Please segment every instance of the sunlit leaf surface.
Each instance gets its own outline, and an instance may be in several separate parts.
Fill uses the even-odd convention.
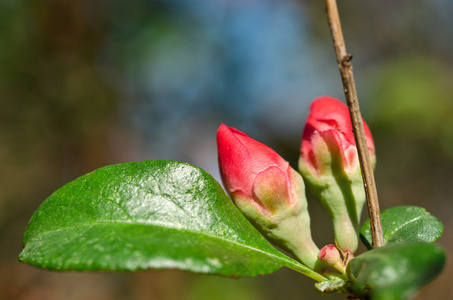
[[[43,268],[57,270],[101,270],[132,271],[150,268],[160,269],[173,268],[200,273],[208,273],[229,276],[252,276],[271,273],[285,266],[319,280],[323,279],[319,275],[273,248],[235,207],[218,183],[203,170],[185,163],[169,161],[142,161],[107,166],[85,175],[63,186],[43,202],[30,221],[23,239],[24,248],[19,258],[23,262]]]

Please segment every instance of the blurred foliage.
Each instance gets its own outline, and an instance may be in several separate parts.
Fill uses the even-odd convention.
[[[232,299],[241,300],[258,300],[266,298],[262,290],[260,292],[259,285],[253,279],[241,280],[232,280],[212,276],[203,276],[194,282],[188,295],[188,300],[210,300],[214,295],[216,299],[223,300],[228,300]]]
[[[148,159],[168,159],[183,160],[198,165],[219,178],[216,169],[215,131],[222,121],[234,126],[274,148],[293,164],[297,160],[300,137],[309,103],[315,96],[330,95],[343,99],[341,83],[335,62],[322,1],[224,0],[151,0],[111,1],[69,0],[19,1],[5,0],[0,2],[0,162],[2,169],[0,176],[0,299],[205,299],[216,293],[228,299],[277,299],[284,293],[286,299],[312,299],[317,296],[312,282],[289,270],[282,270],[273,275],[238,281],[214,277],[210,278],[178,272],[142,272],[131,274],[98,274],[51,273],[17,263],[23,231],[32,213],[47,196],[63,184],[87,172],[110,163]],[[453,54],[453,2],[444,0],[422,1],[364,1],[346,0],[339,3],[348,49],[354,56],[353,64],[363,113],[373,133],[377,150],[376,178],[382,208],[403,204],[422,206],[444,223],[447,233],[439,241],[451,255],[453,251],[453,241],[447,229],[452,227],[453,127],[451,115],[453,108],[452,74]],[[327,214],[316,201],[310,201],[310,208],[315,238],[319,245],[333,242]],[[453,268],[450,261],[443,275],[423,291],[416,299],[447,299],[451,293],[449,283]]]
[[[0,111],[0,159],[2,163],[0,202],[1,206],[0,223],[15,222],[14,217],[17,210],[32,211],[40,201],[36,199],[36,195],[45,195],[50,187],[54,187],[81,172],[103,164],[103,149],[106,142],[105,133],[111,130],[111,119],[115,113],[116,101],[112,90],[101,77],[94,62],[102,32],[88,26],[78,7],[77,1],[62,3],[58,1],[47,1],[47,5],[43,6],[23,1],[7,1],[0,4],[2,30],[0,36],[0,43],[7,46],[0,49],[0,96],[2,109]],[[22,203],[24,199],[29,199],[28,206]]]
[[[373,121],[377,128],[391,134],[394,138],[401,137],[406,141],[412,141],[428,148],[424,150],[438,153],[432,159],[450,159],[450,163],[453,163],[453,121],[451,117],[453,113],[453,86],[451,80],[453,73],[451,69],[447,68],[439,61],[421,56],[422,57],[404,57],[391,60],[380,66],[375,75],[374,84],[374,89],[371,93],[374,101],[370,101]]]
[[[392,59],[381,65],[374,74],[368,100],[371,120],[371,125],[375,133],[375,142],[379,159],[377,173],[378,179],[382,182],[384,197],[390,197],[389,203],[406,203],[410,201],[415,205],[420,205],[432,209],[438,209],[437,202],[441,201],[443,209],[439,212],[441,219],[448,220],[449,216],[448,212],[453,210],[452,201],[447,201],[453,193],[453,189],[448,183],[452,176],[453,162],[453,123],[451,117],[453,113],[453,87],[451,83],[453,76],[452,71],[439,61],[423,56],[415,56]],[[426,201],[434,196],[436,202]],[[386,169],[380,171],[381,162]],[[387,189],[391,190],[391,195],[387,195]]]

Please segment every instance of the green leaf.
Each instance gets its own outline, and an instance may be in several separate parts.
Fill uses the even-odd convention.
[[[409,206],[399,206],[387,209],[381,212],[381,219],[384,237],[384,241],[386,244],[404,241],[412,241],[433,242],[439,238],[443,233],[444,227],[440,220],[430,214],[423,207]],[[368,249],[371,249],[372,241],[369,219],[363,225],[361,229],[361,238],[363,242]]]
[[[340,291],[345,285],[347,281],[340,279],[342,278],[338,278],[334,279],[331,279],[316,283],[315,284],[316,289],[323,295],[325,295]]]
[[[20,261],[43,268],[57,270],[101,270],[132,271],[150,268],[160,269],[169,268],[229,276],[252,276],[271,273],[284,266],[293,269],[317,280],[324,280],[322,276],[281,253],[269,244],[232,203],[219,184],[207,173],[201,169],[185,163],[168,161],[145,161],[119,164],[100,168],[65,185],[46,199],[32,217],[23,238],[24,249],[19,257]]]
[[[366,297],[371,295],[371,299],[376,300],[406,299],[414,295],[420,288],[434,279],[440,274],[445,264],[446,259],[446,255],[441,247],[433,243],[415,242],[400,242],[402,243],[391,244],[378,248],[373,249],[358,256],[349,262],[347,269],[347,274],[352,280],[350,288],[357,296]]]

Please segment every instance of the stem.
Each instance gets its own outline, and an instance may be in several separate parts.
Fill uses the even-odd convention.
[[[351,60],[353,55],[347,54],[345,43],[343,36],[336,0],[326,0],[326,7],[327,15],[336,55],[337,61],[343,84],[346,99],[349,110],[358,152],[359,159],[365,191],[370,221],[373,248],[383,246],[384,244],[379,205],[376,186],[369,153],[366,141],[357,95],[353,74]]]

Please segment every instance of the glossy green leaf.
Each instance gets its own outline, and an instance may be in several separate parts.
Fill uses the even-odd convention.
[[[131,271],[150,268],[173,268],[201,273],[208,273],[229,276],[252,276],[271,273],[284,266],[291,268],[317,280],[323,280],[321,276],[276,250],[261,235],[245,218],[232,203],[219,184],[203,170],[185,163],[168,161],[146,161],[118,164],[105,167],[83,176],[65,185],[45,200],[32,217],[23,238],[24,247],[19,260],[43,268],[57,270],[117,270]]]
[[[386,244],[404,241],[413,241],[432,242],[436,240],[442,235],[444,228],[440,220],[430,214],[423,207],[409,206],[398,206],[381,211],[381,219],[384,237],[384,241]],[[361,229],[361,238],[363,242],[368,249],[371,249],[372,242],[369,219],[363,225]]]
[[[350,288],[356,295],[363,297],[371,296],[371,299],[376,300],[406,299],[414,295],[420,288],[428,283],[438,276],[444,267],[446,259],[445,253],[441,247],[436,244],[420,242],[401,242],[373,249],[360,255],[352,260],[348,265],[347,272],[352,281]]]

